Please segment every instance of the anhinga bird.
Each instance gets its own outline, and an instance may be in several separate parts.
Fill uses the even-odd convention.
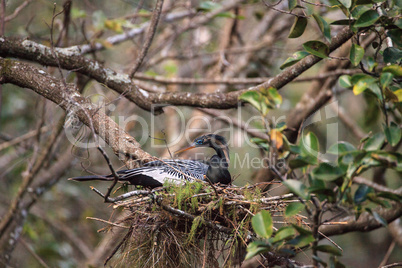
[[[179,153],[195,148],[202,147],[210,147],[216,151],[216,155],[213,155],[210,160],[206,163],[194,160],[176,160],[172,159],[160,161],[159,160],[146,163],[140,168],[126,170],[122,170],[117,172],[120,178],[119,182],[128,182],[133,185],[139,185],[153,188],[162,186],[165,181],[170,181],[174,183],[180,184],[187,181],[194,181],[194,178],[205,181],[209,181],[212,183],[230,184],[231,180],[231,176],[228,170],[229,162],[229,150],[225,138],[221,136],[213,134],[208,134],[196,138],[190,146],[184,149],[174,152]],[[101,180],[110,181],[114,181],[113,175],[100,176],[96,175],[85,176],[71,178],[68,180],[81,181]]]

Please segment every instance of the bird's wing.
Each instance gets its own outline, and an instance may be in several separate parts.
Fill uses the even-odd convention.
[[[194,179],[187,177],[190,176],[200,180],[204,180],[204,176],[206,173],[208,169],[208,165],[205,164],[199,161],[191,160],[175,160],[169,159],[167,160],[163,160],[164,168],[164,172],[180,178],[181,179],[189,180],[193,180]]]
[[[157,181],[162,184],[167,180],[171,180],[174,182],[181,183],[184,181],[193,181],[192,177],[197,179],[204,180],[204,176],[208,169],[208,165],[194,160],[170,160],[156,161],[146,163],[143,167],[138,168],[129,170],[123,170],[118,172],[121,176],[121,180],[126,180],[131,182],[134,184],[142,184],[135,181],[140,178],[146,180],[150,180],[151,178]]]

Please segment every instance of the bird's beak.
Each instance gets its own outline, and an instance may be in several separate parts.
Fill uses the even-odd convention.
[[[188,150],[195,148],[197,147],[194,145],[190,145],[189,147],[176,151],[175,154],[181,153]]]

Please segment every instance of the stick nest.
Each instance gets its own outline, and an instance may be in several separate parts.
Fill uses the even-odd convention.
[[[114,226],[123,226],[129,230],[110,257],[106,260],[105,264],[113,257],[116,266],[147,267],[230,267],[240,265],[244,258],[248,242],[255,238],[251,223],[252,216],[262,210],[268,210],[274,218],[274,223],[281,225],[296,221],[283,216],[288,203],[298,201],[294,199],[292,194],[280,196],[270,196],[268,192],[263,192],[256,185],[243,187],[211,185],[197,182],[180,185],[169,184],[162,188],[152,190],[138,190],[129,192],[111,200],[114,204],[114,208],[122,208],[128,212],[128,216],[123,219],[110,224],[110,229]]]

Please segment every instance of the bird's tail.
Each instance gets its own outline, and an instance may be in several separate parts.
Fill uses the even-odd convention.
[[[93,175],[89,175],[87,176],[83,176],[70,178],[67,180],[78,181],[80,182],[85,181],[91,181],[95,180],[104,181],[110,181],[114,180],[114,178],[110,176],[105,176]]]

